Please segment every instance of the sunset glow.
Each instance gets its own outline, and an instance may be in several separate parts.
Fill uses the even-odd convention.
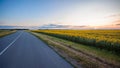
[[[1,1],[1,5],[0,8],[2,11],[0,13],[1,14],[0,19],[0,25],[3,26],[41,26],[49,24],[67,25],[74,26],[89,26],[97,28],[99,27],[99,28],[104,26],[105,27],[106,25],[106,28],[110,26],[114,25],[113,29],[114,28],[119,28],[120,26],[120,25],[116,25],[114,24],[119,24],[120,22],[114,23],[118,20],[120,20],[120,9],[119,5],[120,1],[118,0],[111,0],[93,1],[94,0],[87,1],[89,0],[82,1],[84,0],[76,1],[72,1],[74,0],[68,1],[69,0],[61,1],[31,1],[33,0],[29,1],[9,1],[5,0],[7,1]]]

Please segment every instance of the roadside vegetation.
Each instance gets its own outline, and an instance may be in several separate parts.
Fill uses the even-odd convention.
[[[17,31],[15,30],[0,30],[0,37],[4,37],[5,36],[13,33]]]
[[[51,47],[55,50],[62,56],[72,64],[76,67],[79,68],[80,64],[81,65],[86,68],[119,68],[120,66],[120,58],[119,51],[115,49],[115,47],[116,46],[119,47],[116,49],[120,49],[119,44],[120,38],[119,36],[120,30],[33,30],[32,32],[33,34],[41,39],[47,43],[48,43],[50,47]],[[93,40],[93,38],[95,42],[93,43],[95,44],[91,45]],[[114,42],[116,41],[117,41],[117,45],[113,45],[114,44],[116,43]],[[114,47],[112,48],[116,50],[112,50],[111,47],[112,46],[114,46]],[[111,38],[112,40],[116,40],[113,42],[113,41],[110,42]],[[109,44],[107,41],[105,40],[109,40]],[[95,43],[97,41],[99,41],[99,43]],[[85,40],[87,44],[84,44],[85,42]],[[103,41],[105,42],[103,44],[102,40]],[[100,39],[100,38],[101,36],[101,40],[98,40]],[[84,41],[82,40],[80,39],[84,39]],[[88,43],[89,43],[91,44],[88,45]],[[104,45],[106,46],[103,47],[103,45]],[[108,45],[105,44],[108,43]],[[91,38],[90,36],[91,34]],[[84,43],[82,43],[83,41]],[[102,45],[100,44],[102,43]],[[105,48],[106,47],[108,48]],[[101,41],[101,43],[100,42]]]
[[[120,54],[120,30],[37,30],[39,31],[34,31],[36,32],[45,34],[53,36],[64,39],[72,41],[78,43],[90,46],[93,46],[100,49],[103,49],[113,52]]]

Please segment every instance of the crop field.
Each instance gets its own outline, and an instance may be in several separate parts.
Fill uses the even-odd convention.
[[[115,53],[120,53],[120,30],[34,30],[34,32],[36,32],[46,34],[52,36],[53,36],[64,39],[72,41],[77,43],[84,44],[89,46],[93,46],[98,48],[101,49],[107,50]]]

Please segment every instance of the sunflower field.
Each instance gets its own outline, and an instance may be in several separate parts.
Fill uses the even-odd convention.
[[[52,36],[53,36],[64,39],[72,41],[78,43],[90,46],[93,46],[98,48],[107,50],[112,52],[119,53],[120,53],[120,30],[36,30],[32,31],[35,32],[45,34]]]

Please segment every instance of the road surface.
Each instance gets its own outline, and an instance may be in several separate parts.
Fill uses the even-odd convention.
[[[24,31],[19,31],[15,33],[4,37],[0,38],[0,68],[73,68],[72,65],[71,65],[62,58],[55,52],[50,48],[43,42],[36,37],[29,33]]]

